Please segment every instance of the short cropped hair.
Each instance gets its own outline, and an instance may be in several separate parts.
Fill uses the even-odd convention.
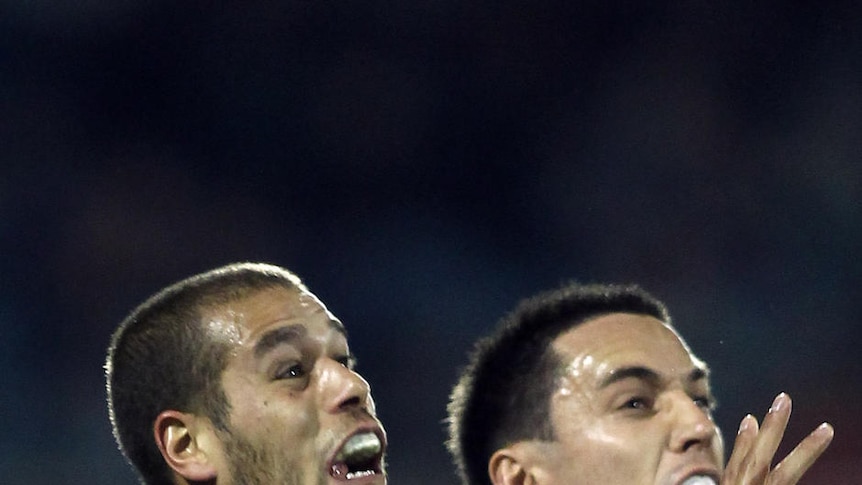
[[[236,263],[184,279],[158,292],[132,311],[122,322],[112,337],[105,365],[108,409],[114,435],[120,449],[127,460],[138,472],[141,483],[161,485],[173,483],[171,470],[164,461],[153,437],[152,425],[162,411],[171,409],[209,417],[217,428],[226,429],[230,407],[221,385],[221,376],[226,364],[230,344],[210,337],[204,321],[207,312],[273,287],[306,290],[299,278],[284,268],[260,263]]]
[[[552,349],[552,343],[559,335],[584,322],[611,313],[628,313],[652,316],[670,325],[670,319],[665,305],[637,286],[569,283],[559,288],[521,301],[516,309],[503,318],[492,333],[478,341],[470,356],[469,362],[451,393],[448,409],[449,440],[446,445],[453,457],[463,485],[491,485],[487,465],[494,452],[518,441],[535,440],[553,441],[555,436],[549,417],[551,397],[556,385],[556,377],[562,364],[561,358]]]

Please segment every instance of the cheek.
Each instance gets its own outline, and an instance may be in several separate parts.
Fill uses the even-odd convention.
[[[594,409],[590,409],[590,399],[580,400],[573,394],[570,398],[561,400],[554,410],[554,428],[557,441],[563,446],[568,457],[588,457],[587,460],[601,459],[608,456],[618,457],[627,453],[629,449],[636,448],[635,443],[638,437],[634,435],[634,430],[629,426],[622,426],[607,416],[597,415]]]
[[[595,398],[573,389],[575,392],[559,394],[554,401],[553,414],[559,452],[547,457],[554,462],[551,466],[560,476],[556,483],[571,483],[570,477],[583,477],[587,483],[646,483],[654,477],[667,437],[648,420],[633,420],[610,414],[605,410],[599,408]]]
[[[601,475],[618,477],[637,476],[647,472],[660,461],[662,451],[665,447],[667,436],[658,429],[651,427],[649,422],[645,421],[639,423],[606,416],[587,422],[582,422],[580,428],[564,427],[567,436],[561,436],[568,444],[569,457],[584,457],[578,461],[588,469],[594,467]]]
[[[604,460],[613,463],[630,465],[648,461],[650,450],[659,450],[663,448],[663,437],[647,426],[633,426],[629,423],[621,423],[608,419],[594,423],[582,437],[583,447],[587,453],[597,460]]]
[[[576,431],[569,428],[565,429],[565,436],[559,436],[559,446],[554,453],[549,453],[548,457],[552,462],[549,467],[555,477],[552,483],[571,483],[636,484],[647,483],[647,478],[654,476],[654,470],[650,470],[649,464],[658,463],[658,457],[649,455],[648,450],[658,449],[655,443],[648,443],[645,436],[634,434],[632,429],[622,430],[596,423],[589,428],[590,432]]]
[[[233,426],[241,430],[248,436],[254,435],[259,436],[261,441],[276,441],[306,439],[316,434],[318,427],[318,416],[301,401],[292,400],[284,396],[270,396],[265,398],[247,399],[240,405],[234,406],[231,413]]]

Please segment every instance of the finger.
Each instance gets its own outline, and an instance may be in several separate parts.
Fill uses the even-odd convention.
[[[742,420],[738,431],[733,450],[724,471],[722,482],[724,484],[733,484],[740,483],[745,476],[748,468],[753,465],[754,457],[752,451],[753,445],[756,441],[759,430],[756,418],[749,413]]]
[[[763,420],[754,451],[756,455],[755,460],[757,464],[757,472],[756,476],[765,476],[772,464],[774,456],[779,446],[784,434],[790,415],[792,406],[792,402],[789,396],[785,393],[781,393],[776,397]]]
[[[770,474],[768,484],[773,485],[792,485],[797,483],[805,472],[809,469],[830,444],[834,436],[834,430],[830,424],[823,423],[798,444],[773,470]]]

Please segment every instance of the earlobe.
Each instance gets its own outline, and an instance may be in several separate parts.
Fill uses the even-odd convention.
[[[166,463],[178,474],[191,481],[202,481],[214,479],[217,475],[217,468],[211,461],[207,449],[203,444],[206,440],[201,440],[198,418],[194,415],[172,410],[167,410],[158,415],[154,423],[154,432],[157,445]]]
[[[522,458],[516,449],[510,447],[498,450],[494,453],[489,461],[488,471],[491,481],[494,485],[534,485],[535,481],[532,476],[525,468]]]

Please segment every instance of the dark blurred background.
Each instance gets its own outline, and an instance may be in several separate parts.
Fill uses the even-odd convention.
[[[862,9],[857,2],[678,2],[530,1],[333,1],[189,2],[129,0],[33,1],[0,3],[0,380],[0,484],[132,484],[135,478],[114,445],[104,406],[102,364],[110,333],[131,308],[169,282],[231,261],[252,260],[283,264],[299,274],[348,326],[361,372],[370,380],[391,440],[390,474],[393,485],[454,484],[454,472],[443,446],[446,397],[472,343],[521,298],[568,280],[639,283],[667,302],[683,335],[712,366],[719,400],[718,420],[731,439],[744,413],[762,414],[782,389],[796,399],[788,439],[795,442],[824,419],[836,424],[836,441],[803,484],[860,483],[860,324],[862,297]]]

